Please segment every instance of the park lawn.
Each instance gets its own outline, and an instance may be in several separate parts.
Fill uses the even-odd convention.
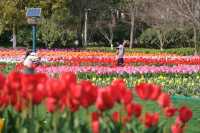
[[[193,116],[191,120],[187,123],[187,125],[186,129],[184,133],[199,133],[200,131],[200,106],[199,102],[200,104],[200,99],[191,98],[183,97],[172,97],[173,102],[176,107],[181,107],[183,105],[189,107],[193,112]],[[152,112],[157,112],[159,111],[160,113],[160,108],[159,110],[157,105],[158,104],[156,104],[152,102],[146,102],[142,101],[137,98],[135,98],[135,100],[143,105],[144,109],[144,110]],[[175,120],[171,121],[170,121],[167,126],[171,125],[172,122],[173,124]],[[166,117],[164,118],[162,116],[161,121],[166,118]]]
[[[194,99],[186,98],[182,98],[176,97],[178,98],[173,98],[173,100],[175,104],[176,105],[180,106],[182,105],[186,105],[191,108],[193,112],[193,116],[191,121],[189,121],[188,126],[185,132],[186,133],[199,133],[200,131],[200,99]]]

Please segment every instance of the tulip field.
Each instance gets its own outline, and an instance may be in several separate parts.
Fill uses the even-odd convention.
[[[13,50],[11,49],[0,49],[0,133],[200,133],[200,56],[184,56],[168,53],[158,53],[126,52],[125,57],[125,63],[123,67],[116,66],[116,54],[111,52],[92,50],[64,49],[47,50],[43,49],[36,51],[41,58],[42,64],[36,68],[36,74],[29,75],[23,73],[23,61],[25,53],[24,49]]]

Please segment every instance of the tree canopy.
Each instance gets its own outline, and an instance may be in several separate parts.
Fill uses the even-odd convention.
[[[38,7],[42,8],[42,16],[40,25],[38,27],[38,39],[40,46],[49,47],[60,47],[75,46],[74,41],[79,40],[79,44],[81,47],[86,33],[88,34],[86,38],[90,44],[94,43],[103,44],[106,46],[112,46],[116,44],[116,41],[119,41],[123,39],[130,40],[130,47],[152,47],[159,48],[178,47],[182,46],[177,44],[176,40],[172,41],[169,39],[168,34],[172,32],[177,33],[178,30],[183,30],[179,32],[180,36],[187,31],[189,40],[183,44],[189,44],[186,46],[194,46],[197,50],[200,40],[199,36],[200,20],[200,4],[199,0],[150,0],[85,0],[12,0],[0,0],[0,43],[2,38],[12,39],[13,47],[17,45],[25,45],[24,43],[30,43],[31,34],[27,34],[27,32],[31,32],[31,26],[27,25],[25,14],[27,8],[34,7]],[[154,41],[158,44],[143,44],[144,41],[139,41],[145,36],[152,34],[153,39],[157,39],[161,41]],[[12,36],[6,37],[8,36],[7,32],[13,33]],[[153,31],[157,31],[157,36],[155,36]],[[166,45],[165,44],[166,41],[171,43]],[[85,27],[87,23],[88,27]],[[148,30],[149,28],[154,30]]]

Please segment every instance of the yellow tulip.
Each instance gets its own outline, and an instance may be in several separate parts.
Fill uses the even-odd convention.
[[[0,118],[0,133],[2,133],[2,131],[4,124],[4,119]]]

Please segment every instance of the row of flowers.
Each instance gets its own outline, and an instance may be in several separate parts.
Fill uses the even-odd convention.
[[[173,67],[167,66],[138,66],[134,67],[130,66],[120,67],[112,67],[94,66],[58,66],[54,67],[54,66],[47,67],[39,66],[36,70],[38,71],[36,72],[54,73],[72,72],[79,73],[89,73],[104,74],[115,74],[113,73],[120,74],[136,74],[155,73],[170,73],[189,74],[196,73],[200,72],[200,65],[180,65],[178,66],[171,66]]]
[[[28,122],[33,124],[35,120],[37,108],[40,104],[44,103],[48,112],[51,113],[53,118],[47,123],[47,120],[39,120],[37,124],[43,123],[50,124],[50,128],[56,133],[60,131],[71,131],[75,132],[84,130],[91,131],[86,128],[91,127],[92,133],[107,132],[114,133],[123,132],[158,133],[162,132],[183,133],[187,123],[192,117],[192,110],[185,106],[178,108],[172,103],[170,96],[167,93],[163,92],[161,86],[150,83],[142,83],[138,84],[132,89],[127,88],[124,80],[120,79],[115,80],[109,85],[103,88],[96,86],[92,82],[87,80],[77,81],[75,73],[64,73],[58,78],[51,78],[44,74],[28,75],[16,72],[12,72],[6,77],[0,74],[0,104],[1,110],[8,110],[3,116],[11,117],[9,119],[5,119],[5,126],[1,130],[9,132],[12,132],[19,129],[24,125],[25,130],[35,132],[35,133],[48,130],[40,125],[33,129],[33,125],[26,126]],[[137,97],[146,102],[153,102],[158,106],[156,111],[161,110],[161,112],[152,112],[149,110],[145,110],[145,106],[143,106],[136,101]],[[76,114],[82,111],[87,113],[86,114],[92,116],[89,124],[86,117],[82,116],[82,123],[75,118]],[[18,119],[12,116],[14,113],[10,113],[10,105],[21,115],[17,115]],[[167,123],[175,118],[175,123],[171,123],[170,129],[168,129]],[[16,120],[15,125],[9,125],[11,120]],[[62,116],[66,110],[69,114]],[[161,116],[169,119],[159,119],[162,117]],[[62,119],[62,123],[58,122]],[[76,124],[76,128],[72,128]]]
[[[151,56],[147,57],[143,56],[144,57],[138,56],[133,56],[129,57],[125,57],[125,64],[127,65],[135,63],[148,64],[152,64],[169,65],[176,65],[183,64],[192,65],[196,65],[200,64],[200,57],[196,56],[197,57],[193,56],[189,57],[190,56],[174,57],[153,57],[155,56],[149,57]],[[67,64],[73,65],[90,64],[109,64],[111,65],[116,63],[116,58],[114,57],[107,57],[105,56],[101,57],[91,56],[89,57],[52,57],[48,59],[45,60],[48,62],[64,62]]]
[[[90,51],[86,50],[70,49],[58,49],[50,50],[44,49],[40,49],[36,51],[39,55],[40,56],[52,56],[63,57],[74,56],[78,57],[91,56],[114,56],[115,54],[116,53],[110,52],[106,52]],[[20,49],[16,50],[10,49],[0,49],[0,56],[6,56],[4,57],[12,56],[12,57],[25,55],[26,51],[25,49]],[[150,54],[139,52],[126,52],[126,55],[129,56],[158,56],[162,57],[171,56],[176,56],[175,54],[161,53]]]
[[[185,74],[186,73],[142,73],[144,74],[138,73],[122,73],[116,73],[113,69],[113,73],[109,73],[105,74],[101,73],[101,74],[92,72],[87,69],[89,71],[79,71],[78,74],[80,79],[89,79],[94,82],[100,86],[104,86],[110,84],[113,79],[116,79],[116,77],[123,76],[128,86],[130,87],[140,82],[152,82],[163,85],[165,90],[169,92],[170,94],[175,95],[179,95],[193,97],[200,97],[200,87],[199,83],[200,77],[200,73],[193,73],[191,74],[190,72]],[[58,67],[54,69],[50,67],[42,67],[38,68],[40,72],[45,72],[51,76],[55,76],[60,75],[59,71],[54,71],[58,69],[62,69]],[[2,64],[2,66],[0,66],[0,70],[5,73],[9,73],[9,71],[12,71],[15,67],[15,65]],[[79,68],[77,67],[70,67],[74,70],[69,69],[65,69],[60,72],[64,72],[64,70],[69,71],[75,71]],[[17,71],[22,71],[23,67],[22,65],[18,65],[16,68]],[[103,67],[105,68],[100,67],[102,68],[100,71],[109,69],[109,67]],[[86,67],[82,67],[81,69],[88,68]],[[124,68],[119,68],[122,69]]]
[[[169,57],[161,57],[147,56],[149,57],[142,56],[144,57],[138,56],[133,56],[129,57],[125,57],[125,63],[126,65],[137,64],[142,64],[151,65],[155,64],[166,65],[179,65],[183,64],[190,65],[199,65],[200,63],[200,57],[198,56],[191,56]],[[65,57],[47,56],[43,56],[41,59],[42,62],[51,63],[63,63],[67,65],[77,66],[82,65],[108,65],[113,66],[116,64],[116,60],[117,60],[114,56],[112,57],[104,56],[98,57],[100,56],[95,56],[79,57],[73,56],[69,57]],[[3,56],[1,57],[0,58],[0,62],[22,62],[24,59],[24,57],[22,56],[8,57]]]
[[[171,95],[180,97],[191,98],[198,100],[198,99],[200,96],[200,86],[199,82],[200,78],[200,74],[189,74],[191,75],[185,74],[139,74],[134,75],[123,75],[124,80],[129,88],[136,85],[141,82],[154,83],[162,85],[164,90],[170,94]],[[106,86],[108,85],[114,80],[118,77],[122,76],[120,75],[115,74],[111,75],[100,75],[85,73],[81,73],[80,75],[79,73],[79,78],[84,79],[89,79],[96,84],[100,86]]]

